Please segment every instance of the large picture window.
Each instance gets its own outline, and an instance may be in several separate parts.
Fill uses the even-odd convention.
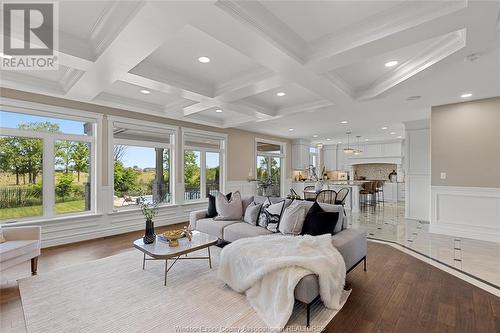
[[[113,205],[115,209],[121,209],[127,207],[137,207],[141,196],[148,202],[156,204],[165,204],[172,203],[172,171],[171,164],[173,131],[160,128],[143,126],[114,121],[113,128],[113,174],[114,190]]]
[[[277,197],[281,195],[282,179],[282,164],[284,156],[283,152],[283,148],[281,144],[261,141],[256,142],[257,149],[256,156],[257,185],[258,195],[273,196]]]
[[[0,222],[11,222],[31,218],[49,218],[57,215],[95,211],[93,176],[95,169],[93,165],[95,141],[94,137],[96,120],[78,118],[66,119],[53,114],[45,116],[43,111],[33,110],[20,110],[16,107],[3,107],[0,112],[2,137],[0,135]]]
[[[184,140],[184,166],[184,201],[200,200],[206,197],[210,194],[214,195],[222,189],[223,183],[223,168],[222,168],[225,150],[224,147],[226,138],[215,134],[196,131],[193,132],[185,131],[183,136]]]

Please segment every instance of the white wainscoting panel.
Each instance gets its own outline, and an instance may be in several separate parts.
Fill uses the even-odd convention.
[[[470,238],[500,243],[500,188],[467,187],[445,186],[432,186],[431,191],[432,202],[431,207],[432,212],[431,217],[430,232],[450,235],[459,237]]]
[[[257,187],[257,182],[254,181],[250,182],[244,180],[242,181],[227,181],[226,184],[226,191],[227,193],[236,191],[240,191],[241,195],[244,196],[251,196],[256,194]]]

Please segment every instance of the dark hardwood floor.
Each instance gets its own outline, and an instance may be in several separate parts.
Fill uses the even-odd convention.
[[[500,332],[500,298],[486,292],[470,284],[387,245],[370,242],[368,252],[368,271],[364,272],[361,265],[348,274],[347,281],[352,290],[349,300],[328,326],[325,332]],[[44,249],[39,264],[39,274],[60,268],[113,255],[131,249],[131,242],[143,235],[140,231],[126,234]],[[29,276],[29,262],[2,273],[0,292],[0,332],[26,332],[20,297],[16,279]],[[156,228],[161,231],[178,226]]]

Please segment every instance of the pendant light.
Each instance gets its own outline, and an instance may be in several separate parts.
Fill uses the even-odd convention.
[[[354,151],[354,155],[358,155],[362,153],[361,149],[360,148],[359,140],[361,136],[358,135],[356,136],[357,140],[357,150]]]
[[[349,142],[349,137],[351,133],[349,130],[347,133],[346,131],[347,137],[347,147],[343,150],[345,154],[351,155],[350,154],[354,153],[354,149],[351,148]]]

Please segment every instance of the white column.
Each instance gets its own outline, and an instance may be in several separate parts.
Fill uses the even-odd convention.
[[[431,187],[430,150],[430,121],[428,120],[405,122],[406,143],[405,147],[406,175],[405,187],[406,185],[405,218],[430,221],[430,199]]]

